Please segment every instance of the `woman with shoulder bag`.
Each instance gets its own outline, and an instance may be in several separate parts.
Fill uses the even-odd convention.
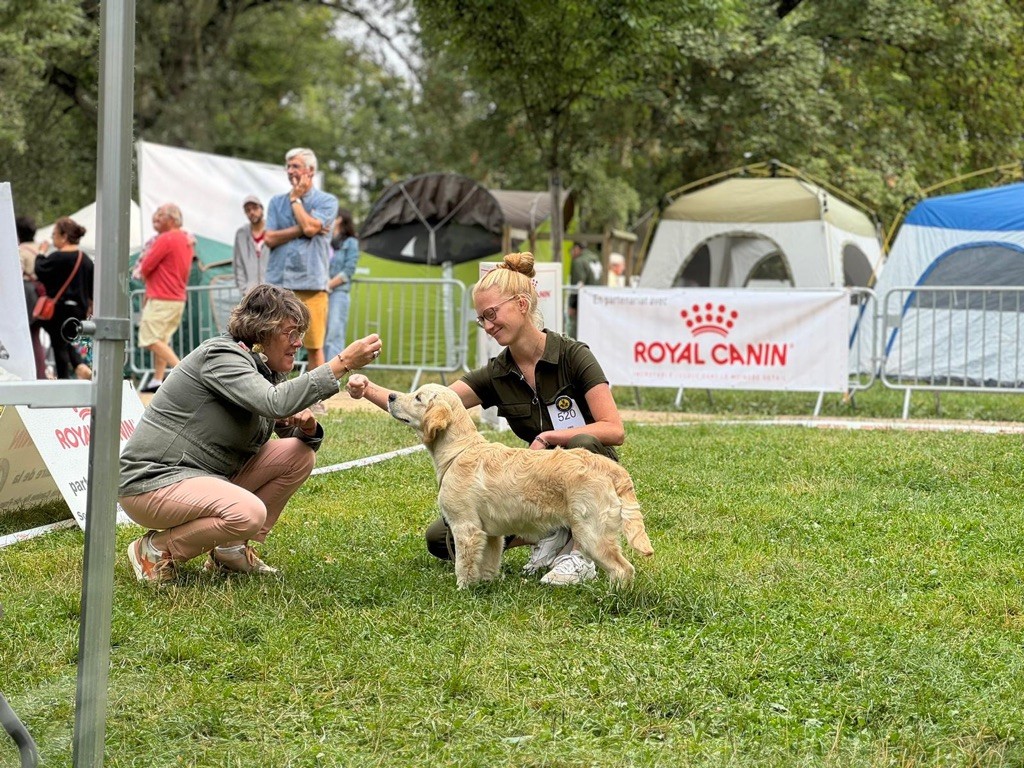
[[[62,216],[54,225],[52,240],[56,250],[36,258],[35,269],[36,278],[45,286],[47,296],[52,297],[55,303],[52,317],[39,321],[49,338],[54,357],[55,370],[57,379],[90,378],[91,372],[81,359],[77,351],[61,334],[61,326],[69,317],[83,320],[91,315],[93,295],[93,261],[77,247],[86,230],[71,218]]]

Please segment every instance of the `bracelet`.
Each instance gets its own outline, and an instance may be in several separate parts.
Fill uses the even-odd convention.
[[[340,351],[335,357],[341,365],[343,370],[342,370],[341,374],[337,377],[339,380],[344,376],[351,372],[349,368],[343,363]]]
[[[546,450],[552,446],[543,438],[538,436],[534,438],[534,442],[539,442]]]

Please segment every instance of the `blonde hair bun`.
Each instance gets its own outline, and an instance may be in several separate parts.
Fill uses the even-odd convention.
[[[535,258],[531,252],[506,253],[503,260],[503,266],[508,269],[522,274],[529,278],[535,277]]]

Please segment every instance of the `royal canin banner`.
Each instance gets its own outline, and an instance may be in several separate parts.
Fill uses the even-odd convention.
[[[582,287],[578,296],[578,337],[590,346],[612,385],[725,389],[842,392],[848,387],[849,298],[845,290],[796,291],[712,289],[705,288],[629,290],[614,288]]]
[[[91,407],[41,408],[5,407],[0,415],[0,514],[52,501],[63,496],[73,517],[84,531],[85,527],[90,477]],[[122,386],[121,421],[119,432],[121,451],[143,416],[144,407],[130,381],[123,381]],[[130,522],[118,504],[118,523]]]

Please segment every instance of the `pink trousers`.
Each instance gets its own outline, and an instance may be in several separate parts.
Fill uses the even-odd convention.
[[[145,527],[167,532],[160,536],[158,548],[168,551],[176,562],[188,560],[217,546],[253,540],[262,542],[278,519],[289,499],[309,476],[315,464],[315,453],[297,438],[271,439],[229,480],[213,476],[190,478],[152,492],[118,498],[131,520]]]

